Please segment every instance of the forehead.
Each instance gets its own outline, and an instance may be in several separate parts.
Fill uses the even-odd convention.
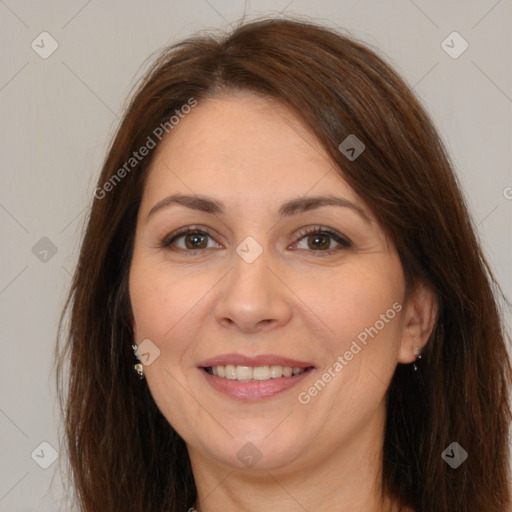
[[[284,105],[273,99],[246,92],[239,92],[202,101],[188,114],[181,119],[179,123],[160,145],[151,166],[145,189],[145,195],[155,201],[171,192],[205,194],[222,197],[227,202],[282,202],[282,198],[294,197],[314,194],[338,192],[348,199],[355,201],[358,197],[336,170],[336,166],[311,131],[297,115]]]

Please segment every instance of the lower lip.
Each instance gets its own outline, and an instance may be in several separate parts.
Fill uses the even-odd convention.
[[[246,401],[256,401],[266,399],[288,390],[295,386],[311,374],[314,368],[309,368],[299,375],[290,377],[284,377],[262,381],[244,382],[215,376],[210,374],[202,368],[200,368],[201,373],[203,374],[207,381],[214,389],[227,395],[235,399]]]

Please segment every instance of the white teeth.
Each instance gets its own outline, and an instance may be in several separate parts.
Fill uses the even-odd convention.
[[[270,377],[273,378],[278,378],[282,377],[283,373],[283,367],[275,365],[274,365],[270,367]]]
[[[250,380],[252,377],[253,372],[252,368],[245,366],[237,366],[236,369],[236,376],[237,380]]]
[[[270,368],[267,366],[263,366],[261,367],[255,367],[253,370],[253,379],[260,381],[269,380],[270,378]]]
[[[236,367],[233,365],[226,365],[225,370],[225,377],[228,379],[232,380],[236,380],[237,376],[236,375]]]
[[[285,377],[291,377],[293,372],[293,369],[290,367],[283,367],[282,370],[282,375]]]
[[[208,370],[212,375],[232,380],[245,381],[265,381],[276,378],[297,376],[304,372],[304,368],[290,367],[283,367],[278,365],[253,367],[245,366],[225,365],[227,366],[218,366],[212,367]]]

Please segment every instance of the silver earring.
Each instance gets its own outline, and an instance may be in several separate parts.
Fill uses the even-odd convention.
[[[415,344],[414,349],[414,350],[416,357],[416,359],[420,359],[422,358],[421,351]],[[417,364],[416,366],[416,361],[415,359],[413,367],[414,371],[417,371],[418,369]]]
[[[144,379],[144,369],[142,363],[138,362],[140,363],[135,363],[133,367],[139,379],[140,380]],[[134,344],[133,346],[132,344],[132,348],[134,352],[134,356],[137,357],[136,355],[137,349],[138,351],[138,346]]]

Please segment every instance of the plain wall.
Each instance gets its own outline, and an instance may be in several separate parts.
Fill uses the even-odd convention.
[[[241,1],[231,0],[151,1],[66,1],[44,2],[7,0],[0,2],[0,35],[2,63],[0,70],[0,128],[1,152],[0,223],[3,242],[0,272],[0,295],[2,350],[0,412],[0,511],[58,511],[60,502],[59,478],[49,488],[59,461],[43,470],[33,459],[50,461],[51,449],[39,443],[46,442],[61,451],[54,381],[54,348],[57,323],[77,255],[83,225],[103,159],[130,90],[144,61],[156,50],[204,28],[227,27],[245,12],[248,19],[266,14],[305,15],[330,26],[343,28],[377,48],[414,88],[432,116],[450,152],[486,252],[507,297],[512,293],[511,241],[512,197],[511,153],[512,67],[510,52],[512,45],[512,5],[511,1],[481,0],[462,1],[390,0]],[[457,58],[449,57],[440,44],[455,30],[470,44],[467,50]],[[59,43],[56,51],[44,60],[39,54],[52,49],[49,37],[39,35],[45,30]]]

